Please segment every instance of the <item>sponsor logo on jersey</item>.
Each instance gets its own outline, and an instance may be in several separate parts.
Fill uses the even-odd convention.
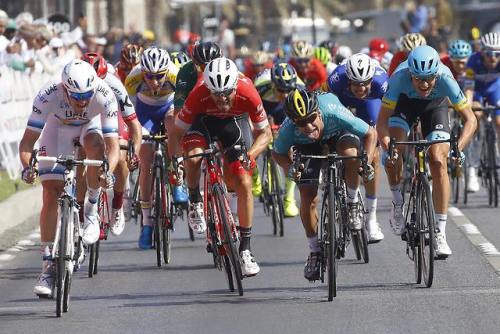
[[[33,113],[35,113],[41,115],[42,113],[42,111],[36,107],[34,105],[32,109]]]
[[[117,117],[117,112],[116,110],[114,111],[108,111],[106,117],[108,118],[112,118]]]
[[[106,87],[102,86],[98,86],[97,91],[98,92],[99,92],[106,98],[109,93],[109,91]]]
[[[46,89],[45,90],[44,92],[46,96],[48,96],[52,94],[53,92],[57,91],[57,87],[56,84],[52,84],[51,86]]]

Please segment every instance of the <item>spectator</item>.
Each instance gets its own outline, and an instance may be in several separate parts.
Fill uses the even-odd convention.
[[[234,32],[229,28],[229,21],[224,17],[221,22],[219,28],[220,26],[218,37],[216,41],[220,47],[222,51],[224,56],[231,59],[235,59],[236,55],[235,38]]]
[[[8,16],[6,12],[0,9],[0,65],[2,65],[2,60],[3,56],[2,56],[5,51],[6,48],[9,43],[9,39],[7,39],[4,35],[7,26],[8,20]]]
[[[453,25],[453,13],[450,4],[448,0],[436,0],[436,12],[435,16],[437,20],[438,28],[443,36],[447,37],[450,33]]]
[[[424,0],[417,0],[416,4],[412,1],[406,3],[406,10],[403,16],[401,24],[402,28],[405,33],[413,33],[415,32],[422,33],[426,27],[428,22],[428,18],[429,12],[427,7],[424,3]]]
[[[446,55],[447,53],[447,43],[446,38],[441,32],[438,28],[438,22],[436,18],[432,18],[430,21],[428,32],[425,33],[424,36],[426,38],[427,44],[437,50],[441,56]]]

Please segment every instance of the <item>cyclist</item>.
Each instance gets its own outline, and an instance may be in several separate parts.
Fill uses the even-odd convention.
[[[300,214],[302,222],[309,245],[310,251],[304,270],[304,277],[311,281],[319,279],[320,264],[322,260],[317,234],[318,216],[316,211],[319,173],[321,164],[319,160],[313,160],[309,163],[308,168],[300,172],[294,170],[289,152],[293,145],[298,151],[308,154],[323,154],[323,146],[328,145],[329,149],[343,155],[356,156],[361,143],[367,152],[368,156],[368,163],[372,163],[377,137],[375,130],[362,120],[356,117],[342,105],[336,96],[330,93],[321,93],[309,92],[303,89],[296,89],[289,93],[285,101],[285,111],[288,117],[282,125],[274,146],[273,156],[278,164],[288,171],[289,175],[297,179],[300,195]],[[359,215],[358,191],[360,182],[358,172],[360,164],[358,160],[347,160],[345,164],[345,177],[347,188],[347,201],[349,208],[349,218],[350,228],[357,230],[363,228]]]
[[[497,140],[500,140],[500,111],[500,33],[490,32],[481,37],[482,50],[473,54],[468,60],[466,73],[469,80],[474,80],[474,87],[469,86],[465,90],[466,94],[473,94],[474,100],[483,105],[487,101],[490,105],[499,107],[495,112],[495,121],[497,129]]]
[[[337,66],[334,62],[331,61],[331,55],[330,51],[326,48],[322,47],[316,47],[318,48],[314,48],[314,51],[313,56],[322,63],[326,70],[328,76],[332,73]]]
[[[422,45],[426,45],[426,40],[424,36],[419,33],[409,33],[402,36],[399,41],[400,46],[400,50],[394,54],[391,60],[390,65],[387,71],[388,75],[391,76],[398,66],[400,64],[408,58],[408,54],[415,48]]]
[[[186,53],[185,53],[181,51],[172,51],[174,52],[170,52],[170,58],[174,65],[180,70],[183,66],[184,65],[190,61],[190,60]]]
[[[350,47],[346,45],[340,45],[337,50],[337,53],[336,53],[334,62],[338,65],[341,64],[341,63],[352,55],[352,51]]]
[[[389,43],[385,39],[381,38],[373,38],[369,43],[369,48],[368,55],[378,61],[382,68],[386,70],[388,69],[392,59],[393,55],[389,50]]]
[[[388,77],[384,69],[380,67],[377,61],[365,54],[359,53],[349,57],[346,63],[338,66],[332,75],[328,78],[328,85],[329,91],[337,95],[342,104],[347,108],[354,112],[355,115],[371,126],[375,126],[381,105],[381,100],[387,89],[388,81]],[[374,155],[373,166],[375,173],[375,178],[371,181],[365,183],[366,193],[366,205],[369,212],[367,228],[369,232],[370,242],[377,242],[381,240],[385,237],[381,231],[376,215],[377,201],[377,193],[379,174],[379,155],[377,149]]]
[[[120,58],[119,62],[115,66],[116,70],[116,74],[120,79],[123,84],[126,78],[132,69],[139,64],[142,52],[143,52],[143,48],[135,44],[128,44],[121,49]]]
[[[126,79],[125,86],[129,95],[135,104],[137,116],[143,128],[143,132],[157,134],[163,132],[163,125],[167,114],[173,111],[173,99],[178,69],[171,61],[167,51],[156,47],[152,47],[145,50],[141,57],[140,66],[135,67]],[[138,246],[142,249],[150,249],[152,245],[152,235],[153,229],[150,217],[151,207],[150,199],[152,179],[151,168],[153,161],[153,144],[145,141],[140,147],[140,169],[139,182],[143,222]],[[175,202],[187,202],[187,195],[182,187],[173,187],[173,197]]]
[[[202,152],[212,138],[217,138],[221,143],[223,148],[229,149],[224,160],[225,180],[229,188],[236,192],[238,199],[238,214],[241,239],[239,250],[242,260],[242,273],[246,276],[256,275],[260,269],[251,251],[250,243],[253,214],[253,198],[251,190],[251,178],[249,174],[243,167],[239,158],[239,153],[230,148],[235,144],[239,144],[244,134],[242,127],[248,127],[248,121],[240,116],[248,114],[253,124],[255,139],[253,144],[248,150],[248,155],[254,168],[256,157],[267,148],[272,136],[267,117],[260,98],[250,79],[240,75],[234,62],[227,58],[221,57],[213,60],[206,66],[203,74],[204,84],[196,86],[189,96],[181,112],[176,117],[173,137],[177,148],[182,136],[186,133],[182,141],[182,147],[185,154],[190,155]],[[190,159],[185,162],[187,186],[189,190],[190,206],[189,222],[192,229],[200,234],[206,231],[206,225],[199,185],[201,159]]]
[[[420,117],[422,133],[423,137],[429,140],[444,139],[450,138],[450,132],[448,116],[448,98],[464,121],[464,126],[458,144],[459,150],[462,151],[470,140],[477,126],[476,119],[466,98],[448,68],[440,62],[439,55],[436,50],[424,44],[416,48],[409,54],[408,60],[402,63],[390,79],[388,89],[382,100],[382,106],[377,123],[377,129],[381,145],[385,152],[382,160],[384,164],[393,198],[393,205],[390,220],[390,224],[395,235],[400,235],[404,232],[403,199],[400,187],[402,176],[402,160],[401,155],[394,161],[387,161],[387,152],[391,136],[399,141],[405,140],[416,117]],[[447,170],[447,159],[450,147],[448,143],[434,144],[429,148],[428,153],[430,172],[432,176],[434,205],[437,231],[435,239],[437,257],[445,258],[452,253],[447,243],[445,231],[450,188]],[[402,153],[401,148],[396,149]]]
[[[141,126],[137,118],[134,107],[130,99],[124,86],[116,75],[108,74],[108,64],[102,56],[96,53],[87,53],[82,56],[82,60],[90,64],[96,71],[97,76],[105,81],[109,86],[113,92],[117,100],[119,107],[118,119],[119,125],[119,136],[120,144],[127,145],[128,137],[132,138],[135,152],[139,152],[141,141]],[[125,218],[123,206],[125,188],[127,183],[127,179],[129,174],[129,168],[133,170],[138,167],[139,160],[137,154],[129,159],[125,151],[121,151],[119,162],[115,170],[115,178],[114,189],[112,204],[112,223],[110,227],[111,234],[119,235],[123,232],[125,224]],[[77,191],[77,199],[83,203],[84,195],[85,184],[78,184]]]
[[[470,44],[464,40],[456,40],[449,43],[448,54],[441,58],[441,62],[449,68],[460,87],[465,94],[468,101],[473,101],[474,80],[467,77],[466,72],[466,66],[468,59],[472,53],[472,48]],[[479,180],[477,174],[477,168],[479,164],[480,142],[476,136],[472,140],[471,145],[468,151],[467,159],[469,159],[469,164],[468,173],[469,177],[467,186],[467,190],[471,192],[477,192],[480,188]]]
[[[274,65],[272,69],[264,71],[262,75],[255,80],[255,86],[263,102],[263,106],[268,116],[271,127],[281,125],[286,117],[286,115],[283,109],[285,99],[289,92],[298,87],[305,88],[305,86],[300,78],[298,78],[296,70],[290,64],[284,63],[279,63]],[[287,175],[285,183],[285,195],[283,203],[284,207],[284,215],[287,217],[296,217],[299,213],[295,199],[295,182]],[[285,175],[287,174],[285,170]]]
[[[321,62],[313,57],[313,46],[306,41],[300,40],[292,43],[292,56],[289,62],[296,70],[300,79],[306,84],[307,89],[311,90],[316,90],[321,88],[322,84],[326,82],[327,78],[327,73],[325,68]]]
[[[330,53],[332,62],[335,59],[339,45],[335,41],[331,40],[325,40],[321,42],[320,42],[318,46],[318,47],[322,47],[327,49]]]
[[[248,58],[245,62],[245,70],[244,75],[251,79],[250,80],[254,81],[256,77],[260,75],[264,70],[272,67],[273,63],[269,56],[266,52],[262,51],[256,51],[253,56]]]
[[[34,288],[34,293],[42,297],[51,297],[55,271],[51,255],[57,227],[58,198],[64,187],[64,168],[57,164],[40,162],[37,172],[29,169],[30,158],[35,143],[41,134],[39,155],[56,156],[74,155],[74,139],[78,139],[83,146],[89,159],[103,160],[106,151],[110,170],[104,175],[98,167],[87,167],[87,198],[84,205],[83,241],[87,244],[93,244],[98,240],[100,231],[97,214],[97,202],[101,187],[110,185],[111,175],[118,161],[119,150],[118,139],[118,122],[117,118],[118,104],[108,85],[96,76],[94,69],[88,64],[80,60],[72,60],[63,68],[61,82],[50,82],[40,90],[34,100],[31,114],[19,148],[20,159],[23,167],[22,178],[27,183],[33,183],[38,174],[41,178],[43,191],[42,206],[40,216],[42,271]]]

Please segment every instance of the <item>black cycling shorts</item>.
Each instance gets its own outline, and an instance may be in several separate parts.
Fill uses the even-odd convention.
[[[449,134],[450,130],[448,112],[448,98],[445,97],[429,100],[410,98],[403,94],[400,94],[399,98],[394,111],[394,115],[389,118],[389,127],[399,127],[404,129],[408,134],[417,117],[420,117],[421,128],[423,137],[426,138],[432,131],[442,131]]]

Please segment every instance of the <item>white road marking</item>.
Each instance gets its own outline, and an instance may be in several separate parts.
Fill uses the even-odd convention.
[[[0,254],[0,261],[8,261],[12,260],[15,256],[11,254],[7,253],[2,253],[4,254]]]
[[[448,213],[449,213],[452,222],[456,225],[463,231],[465,235],[473,245],[479,249],[486,259],[494,269],[500,276],[500,253],[496,247],[487,239],[482,234],[479,230],[458,208],[454,207],[449,207]]]
[[[33,240],[27,239],[25,239],[20,241],[16,244],[18,245],[23,246],[31,246],[35,245],[35,242]]]

